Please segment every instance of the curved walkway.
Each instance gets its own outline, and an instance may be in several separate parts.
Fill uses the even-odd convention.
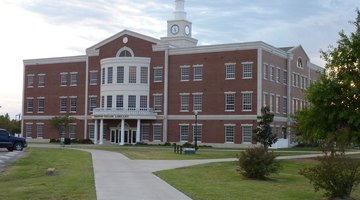
[[[95,179],[95,183],[97,198],[99,200],[181,200],[190,200],[190,198],[153,174],[153,172],[163,170],[176,168],[199,164],[205,163],[225,161],[233,161],[236,159],[218,159],[196,160],[131,160],[119,153],[107,151],[86,149],[82,149],[80,150],[91,152],[92,156]]]

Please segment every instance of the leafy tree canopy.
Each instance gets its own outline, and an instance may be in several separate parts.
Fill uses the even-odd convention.
[[[337,42],[337,47],[332,46],[326,51],[321,51],[322,58],[326,61],[325,72],[321,74],[320,80],[311,85],[307,92],[307,99],[312,104],[310,108],[300,111],[297,116],[298,130],[302,135],[305,140],[315,142],[320,142],[332,148],[335,144],[342,149],[352,142],[360,144],[360,52],[360,12],[356,9],[357,15],[356,20],[351,22],[355,27],[355,31],[347,36],[342,30],[339,34],[340,38]]]
[[[263,107],[261,110],[262,115],[260,116],[258,116],[258,120],[257,127],[254,131],[255,135],[255,140],[263,145],[265,150],[266,150],[273,145],[272,144],[276,143],[278,139],[277,140],[277,136],[272,133],[272,129],[270,125],[273,122],[274,114],[270,113],[270,110],[268,106],[267,107]]]

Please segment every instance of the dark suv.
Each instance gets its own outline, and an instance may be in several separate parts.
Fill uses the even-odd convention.
[[[0,148],[6,148],[10,151],[16,150],[18,151],[22,151],[24,147],[27,147],[26,139],[25,138],[15,137],[11,135],[4,129],[0,129]]]

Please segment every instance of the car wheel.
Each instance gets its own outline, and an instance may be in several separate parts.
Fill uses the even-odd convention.
[[[13,148],[12,147],[8,147],[7,150],[9,151],[13,151]]]
[[[22,151],[23,149],[23,144],[21,143],[15,143],[14,145],[14,149],[18,151]]]

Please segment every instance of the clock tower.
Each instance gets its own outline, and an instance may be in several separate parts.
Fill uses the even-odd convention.
[[[168,20],[167,23],[167,37],[161,38],[161,40],[169,42],[171,46],[178,47],[192,47],[196,46],[197,42],[197,40],[191,37],[192,35],[192,24],[190,21],[186,20],[186,13],[184,9],[185,0],[175,0],[175,4],[174,19],[172,20]]]

